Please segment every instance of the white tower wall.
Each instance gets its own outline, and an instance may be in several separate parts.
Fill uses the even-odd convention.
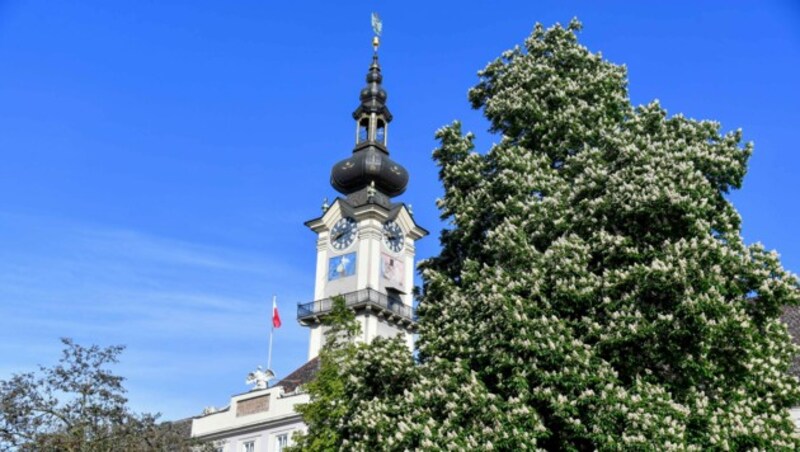
[[[413,348],[413,319],[391,314],[391,309],[411,314],[413,305],[413,294],[415,241],[428,233],[416,224],[404,205],[395,206],[391,209],[375,203],[354,207],[339,199],[321,217],[306,224],[318,235],[314,310],[322,314],[331,307],[331,298],[340,295],[345,296],[349,305],[357,298],[365,297],[376,298],[375,303],[389,309],[385,312],[373,306],[356,310],[356,317],[361,327],[360,341],[370,342],[376,337],[387,337],[404,336],[409,348]],[[357,234],[353,242],[343,249],[336,249],[331,242],[331,231],[339,220],[345,217],[353,218],[357,225]],[[309,360],[317,356],[324,342],[324,328],[319,323],[321,316],[317,319],[300,321],[310,327]],[[394,221],[403,230],[403,248],[397,252],[389,248],[384,241],[384,224],[388,221]],[[331,266],[339,262],[330,259],[355,260],[352,274],[340,277],[331,278]],[[401,309],[397,303],[403,304]]]

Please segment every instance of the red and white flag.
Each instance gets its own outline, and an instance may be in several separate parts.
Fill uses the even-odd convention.
[[[273,297],[272,321],[273,328],[279,328],[281,325],[281,321],[278,310],[276,301],[276,297]]]

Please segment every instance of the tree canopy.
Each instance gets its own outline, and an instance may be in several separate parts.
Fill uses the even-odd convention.
[[[128,450],[157,451],[164,450],[189,451],[202,446],[190,439],[188,431],[171,422],[158,422],[158,415],[133,413],[128,407],[123,384],[124,378],[109,371],[108,366],[117,362],[123,346],[100,347],[95,345],[84,347],[68,339],[62,339],[64,347],[59,363],[50,367],[40,367],[39,372],[15,374],[10,379],[0,381],[0,450],[17,451],[113,451]]]
[[[482,111],[499,141],[483,153],[476,152],[472,133],[464,134],[458,121],[436,132],[440,145],[434,153],[445,195],[437,202],[449,227],[441,233],[441,253],[421,264],[423,279],[416,358],[395,339],[354,346],[336,369],[336,392],[323,392],[338,410],[336,425],[305,417],[311,429],[331,429],[334,448],[353,450],[431,450],[496,449],[599,450],[658,447],[670,450],[800,448],[787,408],[800,404],[798,381],[787,372],[796,350],[779,316],[783,306],[800,303],[798,278],[783,269],[776,253],[743,242],[740,217],[726,195],[741,187],[753,144],[743,142],[742,131],[723,132],[719,123],[669,115],[657,101],[633,107],[628,96],[626,70],[582,46],[576,37],[582,25],[575,19],[567,27],[537,25],[522,46],[507,51],[479,72],[479,82],[468,93],[473,107]]]

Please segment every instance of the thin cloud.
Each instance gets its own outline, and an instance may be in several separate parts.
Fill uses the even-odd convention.
[[[220,381],[231,382],[237,391],[244,374],[265,358],[272,293],[279,293],[282,313],[291,316],[295,301],[306,298],[314,273],[291,267],[278,256],[257,255],[252,251],[184,241],[127,229],[86,224],[51,218],[0,213],[0,234],[18,238],[0,254],[0,343],[14,343],[15,347],[0,347],[3,357],[0,378],[56,361],[61,347],[58,337],[69,336],[84,344],[126,344],[119,371],[127,377],[133,406],[146,406],[149,400],[159,400],[155,411],[164,411],[167,417],[185,416],[201,410],[210,391],[215,397],[227,395],[226,386],[218,387]],[[276,339],[276,372],[287,372],[304,361],[307,345],[307,331],[288,321]],[[186,379],[195,379],[190,389],[185,388]],[[195,400],[194,410],[186,412]]]

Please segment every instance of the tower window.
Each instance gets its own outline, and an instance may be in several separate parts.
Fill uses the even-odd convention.
[[[375,139],[376,141],[385,145],[385,124],[383,120],[379,119],[378,118],[376,132],[376,137]]]
[[[360,143],[368,140],[369,124],[369,118],[362,118],[359,123],[358,132],[358,143]]]
[[[387,299],[388,309],[393,312],[401,312],[404,305],[401,296],[401,292],[396,289],[392,288],[387,288]]]

